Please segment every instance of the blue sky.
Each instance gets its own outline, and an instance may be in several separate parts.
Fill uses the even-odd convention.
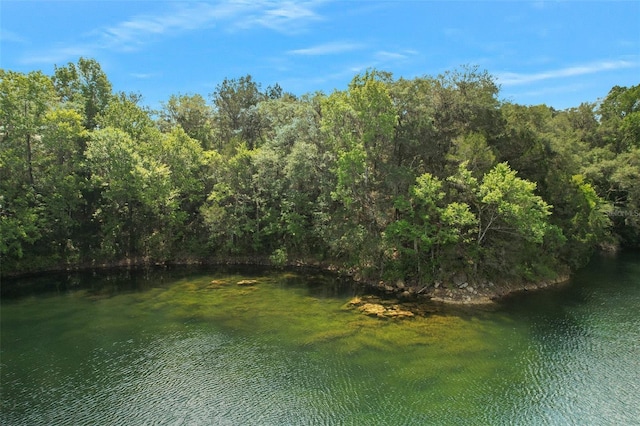
[[[492,74],[501,86],[500,98],[527,105],[544,103],[560,110],[604,97],[613,85],[632,86],[640,83],[640,1],[423,1],[419,0],[283,1],[250,0],[244,1],[20,1],[2,0],[0,7],[0,67],[21,72],[40,70],[51,75],[55,66],[77,61],[80,56],[98,59],[117,91],[141,93],[146,104],[156,108],[172,94],[200,94],[207,97],[225,77],[234,78],[249,74],[264,87],[277,83],[294,94],[345,89],[353,76],[370,68],[392,72],[395,77],[435,76],[463,65],[476,65]]]

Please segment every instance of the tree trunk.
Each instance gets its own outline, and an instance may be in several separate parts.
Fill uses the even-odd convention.
[[[27,134],[26,138],[27,158],[28,177],[30,186],[33,188],[34,186],[33,170],[32,165],[32,154],[31,139],[31,135]]]

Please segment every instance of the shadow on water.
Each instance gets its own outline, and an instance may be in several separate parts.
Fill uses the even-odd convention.
[[[54,296],[84,289],[90,295],[97,297],[109,297],[128,292],[142,292],[169,284],[178,280],[208,276],[241,276],[247,279],[262,278],[266,276],[277,276],[281,286],[306,290],[313,297],[346,297],[358,294],[360,286],[349,278],[322,271],[296,268],[282,270],[259,266],[221,266],[180,265],[176,266],[141,267],[137,268],[113,268],[68,272],[56,272],[13,278],[3,278],[0,287],[0,298],[8,300],[37,296]]]

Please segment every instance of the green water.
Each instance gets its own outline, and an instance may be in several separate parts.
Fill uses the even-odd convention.
[[[201,424],[236,425],[625,425],[640,424],[640,260],[636,253],[614,258],[597,258],[568,285],[533,294],[518,295],[494,307],[453,308],[434,304],[429,316],[400,320],[384,320],[368,317],[346,308],[347,301],[359,292],[356,287],[331,276],[299,271],[232,271],[183,269],[129,273],[52,276],[2,283],[1,338],[1,425],[186,425]],[[244,278],[258,281],[255,285],[237,286]]]

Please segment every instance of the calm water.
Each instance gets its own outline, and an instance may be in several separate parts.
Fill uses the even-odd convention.
[[[1,425],[187,425],[198,424],[243,425],[625,425],[640,424],[640,259],[636,253],[616,258],[597,258],[569,284],[548,291],[521,295],[492,308],[449,308],[435,305],[433,315],[401,321],[373,319],[344,308],[356,291],[351,285],[329,276],[295,272],[189,270],[50,277],[12,282],[4,280],[1,311]],[[257,279],[256,285],[237,286],[242,279]]]

